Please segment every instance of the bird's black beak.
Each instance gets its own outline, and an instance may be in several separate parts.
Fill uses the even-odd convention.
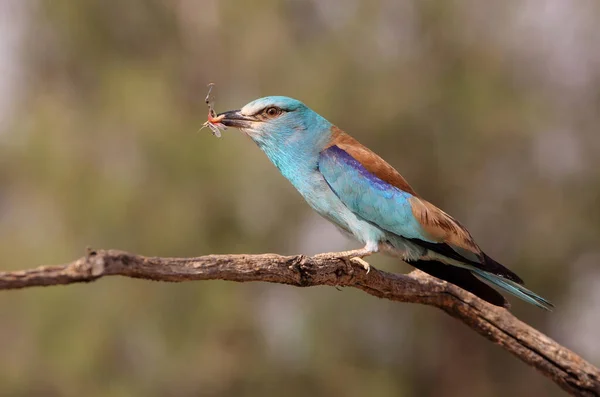
[[[240,110],[233,110],[218,114],[216,118],[221,123],[228,127],[241,128],[250,128],[251,122],[256,121],[254,118],[241,114]]]

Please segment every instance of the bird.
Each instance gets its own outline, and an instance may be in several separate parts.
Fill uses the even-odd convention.
[[[453,284],[496,306],[510,308],[510,303],[492,286],[548,311],[554,307],[551,302],[526,288],[521,278],[483,252],[467,229],[457,220],[419,195],[400,173],[378,155],[300,101],[286,96],[267,96],[250,102],[240,109],[223,112],[216,115],[209,113],[209,124],[236,128],[253,140],[280,172],[295,188],[314,211],[334,224],[337,228],[364,244],[363,248],[336,253],[336,257],[362,265],[368,273],[372,267],[364,258],[378,252],[393,256],[430,275]]]

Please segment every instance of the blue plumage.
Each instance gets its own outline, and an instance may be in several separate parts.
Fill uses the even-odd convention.
[[[418,239],[429,242],[434,242],[426,234],[422,227],[413,214],[409,199],[414,196],[385,182],[365,169],[365,167],[343,150],[336,146],[332,146],[321,153],[319,164],[319,170],[332,189],[340,199],[351,211],[370,222],[375,224],[384,230],[409,239]]]
[[[369,265],[360,258],[378,251],[393,255],[432,275],[449,281],[496,305],[508,306],[503,297],[484,283],[491,284],[534,305],[547,309],[552,307],[550,302],[523,287],[521,278],[483,253],[467,230],[455,219],[419,196],[396,170],[378,156],[299,101],[288,97],[274,96],[257,99],[238,110],[222,113],[210,121],[238,128],[253,139],[280,171],[294,186],[313,209],[364,244],[365,248],[350,252],[350,259],[357,260],[369,270]]]
[[[548,310],[552,310],[554,306],[551,302],[521,285],[515,282],[478,269],[472,268],[474,274],[487,282],[527,302],[541,308]]]

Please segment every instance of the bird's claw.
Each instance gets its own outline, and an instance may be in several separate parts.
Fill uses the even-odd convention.
[[[349,259],[352,262],[361,266],[366,270],[366,274],[368,274],[370,272],[371,268],[370,264],[363,259],[359,257],[353,257]]]
[[[361,257],[366,256],[373,254],[374,252],[365,248],[362,249],[331,253],[323,253],[314,256],[317,258],[328,260],[336,259],[341,260],[347,265],[357,264],[364,268],[367,274],[370,272],[371,268],[370,264]],[[351,268],[350,271],[354,271]]]

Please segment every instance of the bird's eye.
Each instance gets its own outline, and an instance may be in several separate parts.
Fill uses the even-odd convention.
[[[264,112],[269,118],[273,118],[279,116],[282,112],[282,110],[280,108],[276,107],[268,107]]]

